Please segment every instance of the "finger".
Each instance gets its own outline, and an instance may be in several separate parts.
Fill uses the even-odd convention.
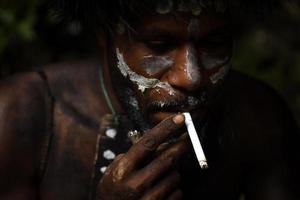
[[[172,193],[171,194],[166,200],[182,200],[183,199],[183,195],[182,191],[178,189],[179,190],[177,190]]]
[[[157,200],[161,200],[167,197],[174,189],[178,188],[178,185],[180,181],[180,176],[178,172],[173,171],[173,172],[162,180],[146,193],[141,199],[142,200],[150,200],[154,199]]]
[[[150,186],[164,174],[175,166],[180,157],[181,157],[187,152],[190,147],[189,141],[187,137],[185,140],[177,142],[178,143],[174,144],[169,148],[163,152],[156,158],[150,163],[147,166],[140,170],[135,172],[130,178],[131,181],[136,184],[140,186],[138,187],[146,188]]]
[[[105,172],[101,181],[105,180],[106,178],[110,179],[110,177],[114,177],[113,178],[115,182],[123,180],[127,175],[128,174],[126,168],[126,167],[127,166],[123,165],[127,163],[122,161],[122,160],[125,155],[126,154],[119,154],[114,160],[108,167]]]
[[[112,170],[117,166],[119,161],[123,158],[125,154],[121,154],[117,155],[115,159],[113,161],[107,168],[105,172],[105,174],[107,174],[111,173]]]
[[[168,140],[168,141],[161,144],[159,146],[156,150],[154,154],[155,158],[156,157],[162,153],[164,151],[173,145],[173,144],[185,139],[188,137],[188,133],[183,133],[185,134],[180,135],[180,137],[172,139],[173,140]]]
[[[172,133],[173,132],[178,129],[183,125],[184,121],[184,116],[181,114],[174,116],[168,118],[160,123],[152,129],[150,130],[141,138],[139,142],[132,146],[128,152],[126,153],[126,157],[131,164],[132,162],[132,167],[134,167],[135,166],[146,158],[154,151],[156,150],[158,146],[166,140]]]

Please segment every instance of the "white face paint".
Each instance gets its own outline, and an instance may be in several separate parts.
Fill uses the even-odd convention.
[[[173,1],[171,0],[161,0],[160,2],[159,0],[156,6],[156,12],[160,14],[165,14],[170,13],[173,9]]]
[[[130,69],[128,65],[126,63],[124,59],[123,55],[117,47],[116,51],[117,57],[118,62],[117,65],[120,71],[124,77],[128,77],[131,81],[137,85],[139,90],[142,92],[149,88],[161,88],[167,91],[170,95],[174,95],[176,93],[175,92],[171,85],[165,82],[161,82],[160,80],[153,78],[147,78],[138,74]]]
[[[207,8],[206,7],[206,6],[202,1],[188,0],[190,1],[186,0],[181,0],[178,4],[178,8],[176,9],[180,12],[192,12],[193,15],[197,16],[201,14],[203,9]]]
[[[150,55],[148,56],[144,56],[143,60],[141,61],[140,65],[147,73],[147,74],[151,76],[157,74],[157,73],[165,70],[173,66],[174,63],[175,62],[168,57],[166,56],[154,56]]]
[[[201,79],[201,77],[198,65],[198,61],[197,57],[196,52],[193,48],[188,48],[186,51],[186,56],[185,71],[187,78],[193,83],[198,83]]]
[[[228,56],[223,58],[217,57],[213,55],[211,55],[205,52],[203,52],[201,56],[201,60],[202,64],[205,69],[209,69],[209,70],[220,66],[225,64],[230,60],[230,56],[229,58]]]
[[[210,77],[210,81],[214,84],[215,84],[219,81],[223,79],[224,79],[224,78],[228,72],[230,67],[230,65],[228,64],[226,65],[225,65],[222,67],[214,74]]]
[[[188,25],[188,31],[189,37],[196,37],[198,36],[200,32],[200,28],[199,26],[200,22],[199,19],[191,19]]]

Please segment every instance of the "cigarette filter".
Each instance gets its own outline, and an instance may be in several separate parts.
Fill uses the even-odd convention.
[[[207,169],[208,167],[207,161],[201,144],[198,136],[193,122],[191,117],[190,113],[186,112],[182,114],[185,116],[185,123],[187,127],[188,133],[192,143],[193,148],[200,166],[202,170],[203,169]]]

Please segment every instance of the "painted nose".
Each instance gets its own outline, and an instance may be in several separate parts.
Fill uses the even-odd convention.
[[[194,90],[198,88],[201,82],[201,76],[198,58],[198,55],[196,49],[190,45],[183,46],[176,54],[174,59],[175,61],[174,65],[167,73],[166,72],[162,78],[162,81],[167,82],[172,86],[176,88],[179,88],[190,91]]]

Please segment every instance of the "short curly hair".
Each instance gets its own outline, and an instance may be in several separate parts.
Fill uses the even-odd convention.
[[[187,2],[195,5],[199,5],[204,8],[216,9],[216,11],[220,10],[227,13],[234,19],[238,19],[253,18],[260,19],[272,12],[277,8],[281,8],[282,0],[252,0],[248,1],[236,0],[53,0],[52,5],[57,16],[64,20],[78,22],[88,27],[92,28],[109,29],[113,30],[117,23],[121,20],[130,25],[130,16],[140,17],[138,16],[145,14],[145,11],[151,12],[158,3],[166,3],[170,1],[174,2],[174,4],[179,4],[183,2]]]

